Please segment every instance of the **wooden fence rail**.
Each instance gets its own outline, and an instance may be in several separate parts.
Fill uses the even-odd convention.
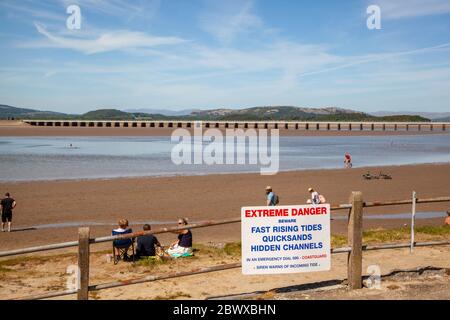
[[[140,278],[95,285],[89,285],[89,267],[90,245],[122,239],[136,238],[143,235],[167,233],[185,229],[203,228],[240,222],[241,218],[235,218],[191,224],[183,227],[163,228],[152,231],[143,231],[121,236],[109,236],[91,239],[89,228],[79,228],[79,240],[75,241],[0,252],[0,257],[12,256],[17,255],[73,247],[78,247],[79,285],[77,290],[67,290],[25,297],[20,299],[32,300],[45,299],[75,294],[79,300],[87,300],[90,292],[110,288],[154,281],[227,270],[241,267],[241,263],[234,263],[201,268],[185,272],[171,273],[159,276],[148,276]],[[350,203],[331,207],[332,211],[350,209],[348,223],[348,247],[330,249],[332,254],[343,253],[348,253],[348,261],[347,265],[349,289],[358,289],[362,287],[362,251],[401,248],[407,248],[443,245],[450,245],[450,241],[414,242],[413,238],[409,244],[362,245],[362,231],[363,207],[373,207],[411,204],[415,205],[421,203],[450,202],[450,197],[442,197],[426,199],[415,198],[415,192],[412,199],[380,202],[364,202],[362,192],[351,192]]]

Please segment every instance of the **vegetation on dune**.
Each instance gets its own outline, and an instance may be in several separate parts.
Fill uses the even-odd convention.
[[[99,110],[87,112],[79,117],[83,120],[95,120],[99,119],[118,120],[132,120],[135,118],[133,114],[113,109],[99,109]]]
[[[390,116],[376,117],[374,121],[394,122],[431,122],[431,120],[427,118],[421,116],[415,115],[393,115],[395,116]]]

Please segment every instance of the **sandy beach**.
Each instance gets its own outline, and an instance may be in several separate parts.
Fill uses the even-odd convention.
[[[308,196],[307,187],[313,186],[326,196],[327,200],[333,205],[348,202],[351,191],[362,191],[366,201],[398,200],[410,198],[413,190],[417,191],[419,197],[425,198],[450,195],[450,164],[437,164],[433,165],[420,165],[329,170],[314,170],[280,173],[274,176],[262,176],[258,174],[239,174],[145,178],[129,178],[98,180],[79,180],[5,183],[0,181],[0,189],[2,193],[9,191],[17,201],[18,205],[14,213],[14,228],[24,228],[51,224],[74,223],[71,225],[57,228],[45,226],[41,229],[0,234],[0,241],[4,250],[77,239],[77,229],[79,225],[94,223],[104,223],[105,225],[91,226],[92,234],[98,236],[108,235],[114,223],[120,218],[128,218],[135,229],[141,229],[141,223],[156,221],[166,223],[175,222],[178,217],[188,217],[192,222],[218,219],[239,217],[241,206],[265,205],[264,187],[271,184],[280,197],[281,204],[304,204]],[[195,230],[194,241],[199,243],[237,241],[241,238],[239,224]],[[386,228],[403,226],[408,220],[365,220],[364,228],[382,227]],[[364,212],[368,214],[407,213],[412,209],[408,205],[369,209]],[[450,209],[448,203],[420,204],[417,211],[439,211],[444,212]],[[369,170],[373,173],[382,171],[393,176],[393,180],[364,180],[361,176]],[[332,220],[332,233],[346,233],[346,220]],[[442,224],[443,218],[417,220],[418,224]],[[160,237],[163,242],[169,242],[173,236],[165,235]],[[339,211],[333,215],[345,215],[346,211]]]

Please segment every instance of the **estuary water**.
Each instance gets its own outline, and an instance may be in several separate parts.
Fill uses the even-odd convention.
[[[172,151],[181,145],[178,141],[172,142],[170,136],[162,137],[0,137],[0,181],[11,181],[54,180],[63,179],[89,179],[127,177],[192,175],[253,172],[260,172],[261,167],[269,167],[268,162],[262,163],[259,156],[256,164],[249,164],[250,160],[249,150],[244,147],[245,164],[220,164],[208,165],[203,162],[199,164],[177,164],[173,162]],[[268,157],[273,168],[278,167],[280,171],[342,168],[344,155],[347,151],[351,154],[355,168],[356,167],[450,162],[450,134],[435,134],[431,135],[387,136],[361,136],[279,137],[279,160],[276,167],[274,155],[277,149],[269,147]],[[202,154],[212,145],[208,142],[203,142],[199,149],[191,148]],[[212,154],[216,156],[222,152],[219,147]],[[223,153],[230,144],[223,142]],[[191,144],[185,142],[182,146]]]

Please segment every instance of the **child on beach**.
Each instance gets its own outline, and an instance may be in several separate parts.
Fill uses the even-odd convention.
[[[193,251],[192,248],[192,232],[188,229],[183,229],[174,232],[178,234],[178,240],[171,244],[171,245],[167,252],[171,257],[175,258],[182,257],[191,256]],[[188,222],[186,218],[180,218],[178,221],[178,226],[180,227],[188,225]]]
[[[445,222],[445,226],[450,227],[450,211],[447,211],[447,219],[446,217],[444,224]]]

